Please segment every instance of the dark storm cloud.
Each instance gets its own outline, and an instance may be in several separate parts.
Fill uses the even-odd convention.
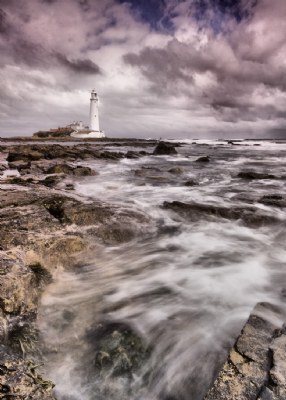
[[[44,42],[43,43],[35,36],[25,32],[25,27],[29,25],[32,19],[36,20],[41,18],[41,14],[32,11],[18,9],[19,3],[18,4],[13,1],[9,3],[5,1],[7,12],[0,8],[0,35],[2,35],[2,41],[0,41],[1,59],[0,64],[4,65],[11,62],[19,64],[20,63],[30,66],[34,66],[46,68],[53,67],[58,65],[65,68],[69,71],[82,74],[99,74],[100,70],[99,66],[91,60],[87,58],[74,58],[64,53],[64,45],[62,48],[63,52],[55,51],[52,46]],[[58,0],[40,0],[41,3],[46,3],[51,7]],[[69,1],[65,4],[67,5],[73,2]],[[44,25],[41,29],[48,29]]]
[[[85,74],[100,74],[101,72],[99,66],[90,60],[88,59],[68,59],[65,55],[61,54],[56,54],[56,58],[62,65],[75,72]]]

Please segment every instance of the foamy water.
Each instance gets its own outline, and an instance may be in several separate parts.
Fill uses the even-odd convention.
[[[94,255],[94,260],[75,272],[59,271],[54,283],[47,289],[42,302],[40,325],[48,350],[46,357],[45,373],[56,383],[56,393],[59,400],[125,399],[164,400],[198,400],[202,399],[235,339],[256,303],[263,300],[283,305],[282,289],[286,287],[284,268],[286,259],[285,242],[285,211],[279,208],[263,205],[257,201],[264,195],[285,192],[286,160],[286,146],[272,143],[255,146],[250,142],[245,146],[234,146],[208,141],[208,146],[194,146],[187,141],[176,156],[149,156],[134,160],[124,159],[119,162],[96,161],[88,163],[99,174],[76,183],[76,192],[85,198],[98,200],[145,213],[150,221],[143,234],[127,243],[111,247],[99,243]],[[123,380],[105,380],[95,375],[91,344],[86,339],[86,334],[93,324],[103,319],[125,322],[140,334],[145,343],[152,347],[151,355],[129,385]],[[172,211],[162,208],[164,201],[176,201],[229,207],[240,206],[257,208],[262,215],[276,216],[278,223],[254,228],[239,221],[231,221],[217,217],[201,216],[194,221],[184,219]],[[246,169],[275,174],[279,179],[247,181],[237,178],[238,172]],[[203,165],[193,161],[198,157],[207,154],[211,156],[211,162]],[[190,187],[183,184],[194,178],[200,185]],[[181,167],[181,173],[176,175],[168,172],[173,167]],[[134,171],[144,171],[140,175]]]

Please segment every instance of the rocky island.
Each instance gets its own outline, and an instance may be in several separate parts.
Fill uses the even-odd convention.
[[[160,274],[152,281],[161,263],[173,266],[173,274],[185,267],[177,254],[187,254],[183,246],[191,246],[195,255],[196,238],[184,244],[182,233],[199,232],[201,223],[214,230],[227,228],[228,235],[232,235],[231,250],[220,249],[220,244],[204,248],[204,253],[188,259],[188,267],[206,274],[222,268],[231,268],[244,267],[240,247],[247,248],[245,258],[254,255],[246,240],[254,241],[258,254],[262,248],[258,240],[270,241],[271,235],[278,232],[275,243],[282,243],[285,236],[285,195],[282,190],[286,176],[283,171],[271,170],[263,165],[259,171],[253,168],[257,151],[247,148],[249,160],[246,166],[232,169],[225,179],[224,164],[235,164],[241,156],[240,149],[230,143],[210,143],[158,142],[153,140],[103,139],[85,141],[58,139],[21,139],[0,141],[0,197],[1,238],[0,243],[0,355],[0,391],[2,398],[51,400],[69,398],[53,379],[48,367],[50,354],[61,351],[52,350],[38,319],[46,319],[42,297],[64,272],[78,276],[95,262],[92,271],[100,270],[98,280],[121,275],[121,269],[101,271],[96,262],[102,252],[112,252],[114,266],[120,251],[124,252],[131,283],[116,297],[127,280],[119,278],[116,289],[109,280],[105,287],[93,283],[94,292],[103,292],[93,324],[81,327],[74,339],[86,343],[82,355],[86,364],[80,386],[94,381],[98,397],[83,397],[132,399],[140,375],[139,394],[148,388],[160,399],[251,400],[281,400],[286,398],[286,346],[284,273],[278,266],[282,259],[272,258],[272,272],[260,272],[266,280],[246,278],[246,290],[254,290],[249,302],[221,299],[207,279],[217,280],[215,274],[202,277],[208,286],[204,290],[213,294],[209,301],[217,304],[216,315],[224,315],[216,328],[224,340],[211,344],[216,336],[207,339],[209,349],[198,364],[198,373],[193,372],[193,355],[187,362],[182,355],[183,373],[177,365],[169,388],[164,384],[175,358],[169,360],[168,356],[176,346],[165,332],[173,329],[175,338],[187,338],[190,330],[186,321],[199,326],[206,312],[208,297],[190,298],[184,276],[176,283],[162,283]],[[155,307],[170,313],[166,318],[156,313],[157,323],[149,321],[141,307]],[[70,309],[62,309],[61,324],[72,325],[77,310],[70,302]],[[138,292],[132,283],[147,282],[145,274],[150,268],[147,289]],[[213,184],[224,202],[207,197]],[[224,317],[239,308],[239,315],[231,325]],[[144,203],[143,193],[152,198],[152,188],[159,191],[150,204]],[[196,377],[204,374],[209,362],[209,353],[218,355],[210,363],[208,372],[195,383]],[[166,359],[166,372],[157,368],[162,354]],[[134,255],[145,262],[135,270]],[[197,346],[191,337],[182,346]],[[107,180],[118,173],[119,184]],[[248,268],[258,268],[251,257]],[[146,324],[141,326],[137,319],[138,314]],[[142,254],[146,241],[150,250]],[[233,279],[240,279],[238,270]],[[176,355],[184,349],[179,346]],[[65,327],[58,331],[64,335]],[[107,174],[110,165],[113,173]],[[160,190],[166,198],[159,197]],[[191,279],[201,279],[198,274]],[[195,334],[207,335],[206,331]],[[184,287],[186,294],[179,292]],[[73,393],[72,387],[66,394]]]

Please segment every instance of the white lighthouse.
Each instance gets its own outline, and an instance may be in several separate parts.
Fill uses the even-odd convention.
[[[94,88],[91,92],[90,105],[89,123],[90,135],[92,135],[92,137],[96,137],[100,138],[101,137],[105,137],[104,132],[99,130],[99,98]]]
[[[89,127],[83,127],[82,123],[73,123],[68,126],[75,130],[71,134],[72,137],[89,138],[100,138],[105,137],[104,132],[99,130],[99,98],[94,88],[91,92],[90,102],[89,123]]]
[[[99,132],[99,124],[98,107],[99,99],[97,94],[94,89],[91,91],[90,106],[89,123],[89,127],[91,131]]]

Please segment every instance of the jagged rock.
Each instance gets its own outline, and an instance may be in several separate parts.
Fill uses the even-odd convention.
[[[177,152],[174,145],[169,143],[163,142],[159,142],[155,149],[154,148],[153,155],[170,155],[177,154]]]
[[[252,180],[259,179],[275,179],[277,178],[275,175],[266,173],[261,173],[253,171],[243,171],[239,173],[238,173],[237,177],[244,179]]]
[[[194,161],[196,162],[210,162],[210,157],[208,156],[201,156],[203,157],[199,157],[199,158]]]
[[[284,397],[286,386],[285,370],[286,364],[285,350],[286,340],[286,329],[281,328],[285,316],[278,308],[265,303],[260,303],[254,309],[230,353],[226,362],[222,368],[215,381],[203,400],[281,400],[286,398]]]
[[[55,400],[53,393],[53,389],[54,385],[49,381],[44,380],[41,375],[37,371],[37,366],[30,361],[23,360],[22,357],[15,354],[11,354],[10,350],[5,345],[0,345],[0,358],[1,362],[0,369],[0,387],[1,399],[5,400],[12,399],[22,399],[45,400]]]
[[[170,209],[176,212],[183,217],[195,221],[208,216],[218,217],[233,220],[242,220],[246,224],[252,226],[258,226],[280,222],[275,217],[267,215],[261,213],[261,210],[254,207],[247,206],[243,207],[232,207],[228,208],[226,207],[218,206],[207,204],[189,203],[185,203],[177,201],[171,202],[164,202],[162,206],[166,209]]]

